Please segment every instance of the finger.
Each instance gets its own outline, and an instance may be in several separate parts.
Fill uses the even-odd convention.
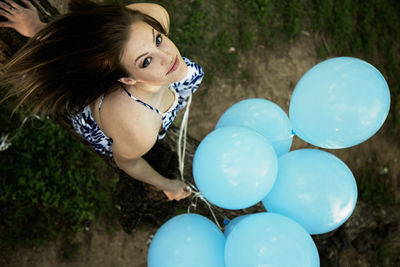
[[[181,198],[183,199],[188,198],[191,194],[192,193],[190,193],[186,194],[186,195]]]
[[[190,196],[192,194],[190,193],[185,193],[187,194],[183,194],[178,198],[177,199],[178,201],[186,198]]]
[[[187,193],[191,193],[191,189],[190,186],[185,186],[184,188],[184,192]]]
[[[22,1],[26,6],[28,9],[36,9],[34,5],[28,0],[22,0]]]
[[[3,11],[8,14],[10,14],[9,12],[11,7],[5,3],[4,2],[0,2],[0,7],[2,12]]]
[[[190,189],[191,190],[185,191],[185,196],[190,196],[192,194],[192,190]]]
[[[10,0],[4,0],[8,5],[16,9],[20,7],[19,5],[14,2]]]
[[[5,27],[12,28],[13,24],[9,22],[0,22],[0,27]]]
[[[0,9],[0,16],[2,16],[8,19],[9,21],[12,16],[11,14],[7,12],[2,9]]]

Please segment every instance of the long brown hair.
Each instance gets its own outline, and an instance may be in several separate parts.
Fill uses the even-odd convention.
[[[5,82],[14,86],[8,96],[17,96],[17,107],[26,103],[32,112],[57,116],[63,116],[73,114],[79,111],[115,85],[119,78],[130,76],[120,63],[121,54],[130,34],[130,26],[137,21],[144,21],[162,33],[166,32],[158,21],[151,17],[135,11],[119,6],[102,6],[86,0],[73,0],[70,5],[70,12],[54,20],[38,33],[23,47],[17,53],[5,67]]]

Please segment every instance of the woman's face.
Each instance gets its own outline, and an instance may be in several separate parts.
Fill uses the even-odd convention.
[[[142,83],[152,85],[166,85],[181,80],[185,77],[187,69],[185,64],[178,50],[172,41],[164,35],[156,30],[147,23],[141,21],[134,23],[131,27],[131,31],[130,36],[123,52],[121,60],[122,64],[131,76],[126,79],[121,79],[128,84],[130,80],[133,83]]]

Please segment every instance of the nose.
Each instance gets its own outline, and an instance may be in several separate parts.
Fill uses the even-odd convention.
[[[167,65],[167,66],[170,65],[173,59],[173,55],[167,51],[162,51],[161,49],[160,54],[160,63],[162,66]]]

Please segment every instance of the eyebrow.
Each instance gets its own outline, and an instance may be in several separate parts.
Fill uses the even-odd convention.
[[[141,57],[142,57],[148,54],[148,52],[145,53],[137,57],[135,61],[135,66],[137,62]],[[155,42],[155,33],[154,28],[152,28],[153,42]]]

